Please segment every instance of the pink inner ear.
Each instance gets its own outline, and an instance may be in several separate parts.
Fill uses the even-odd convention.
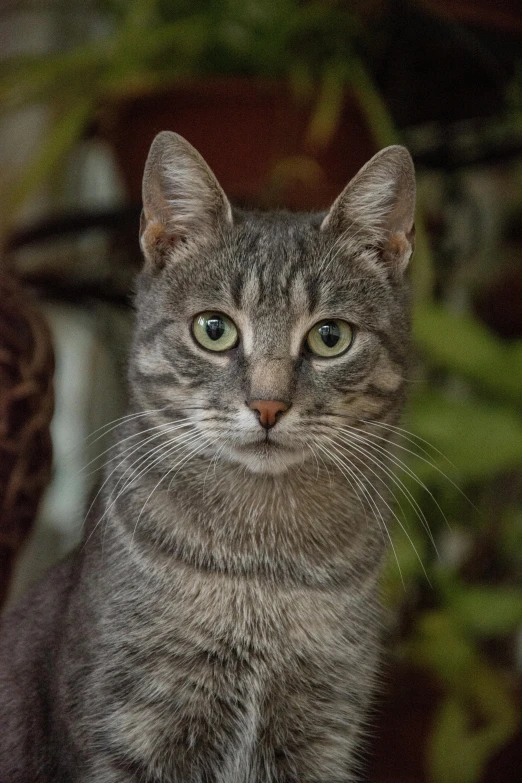
[[[397,268],[401,269],[405,268],[413,251],[413,245],[414,231],[413,227],[407,235],[402,231],[391,234],[387,239],[382,250],[382,257],[385,262]]]
[[[159,221],[154,220],[147,223],[145,228],[141,236],[141,245],[147,259],[157,267],[161,268],[165,265],[167,252],[175,247],[182,238],[181,233],[172,233],[167,230],[164,224]]]

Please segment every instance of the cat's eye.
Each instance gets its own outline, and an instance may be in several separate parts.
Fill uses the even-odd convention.
[[[326,320],[316,323],[308,333],[306,342],[309,349],[312,353],[324,358],[328,358],[337,356],[345,352],[352,344],[354,332],[351,326],[346,321],[334,319],[336,320]]]
[[[204,312],[197,315],[193,320],[192,328],[194,337],[201,346],[208,350],[219,352],[226,351],[236,346],[238,341],[238,331],[233,321],[222,313],[212,312]]]

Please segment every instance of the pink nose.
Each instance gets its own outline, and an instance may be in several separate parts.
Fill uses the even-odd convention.
[[[248,405],[252,410],[256,411],[260,425],[268,429],[275,425],[279,414],[283,413],[288,410],[288,405],[281,401],[263,400],[254,400]]]

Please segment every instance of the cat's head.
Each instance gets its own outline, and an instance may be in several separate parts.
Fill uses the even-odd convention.
[[[138,317],[131,367],[133,394],[142,409],[164,410],[169,418],[186,419],[188,450],[244,465],[255,473],[276,473],[309,460],[323,459],[331,450],[332,437],[342,428],[360,428],[365,419],[395,420],[402,405],[405,368],[409,353],[409,307],[404,273],[412,252],[415,186],[413,165],[409,153],[401,146],[388,147],[375,155],[346,187],[327,214],[253,213],[233,209],[213,174],[199,154],[180,136],[164,131],[152,144],[145,170],[140,243],[146,260],[138,291]]]

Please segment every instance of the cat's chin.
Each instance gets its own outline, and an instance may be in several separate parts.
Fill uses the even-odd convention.
[[[299,449],[284,448],[273,443],[260,443],[228,449],[225,456],[230,460],[240,464],[247,468],[251,472],[257,474],[280,474],[305,462],[305,453]]]

